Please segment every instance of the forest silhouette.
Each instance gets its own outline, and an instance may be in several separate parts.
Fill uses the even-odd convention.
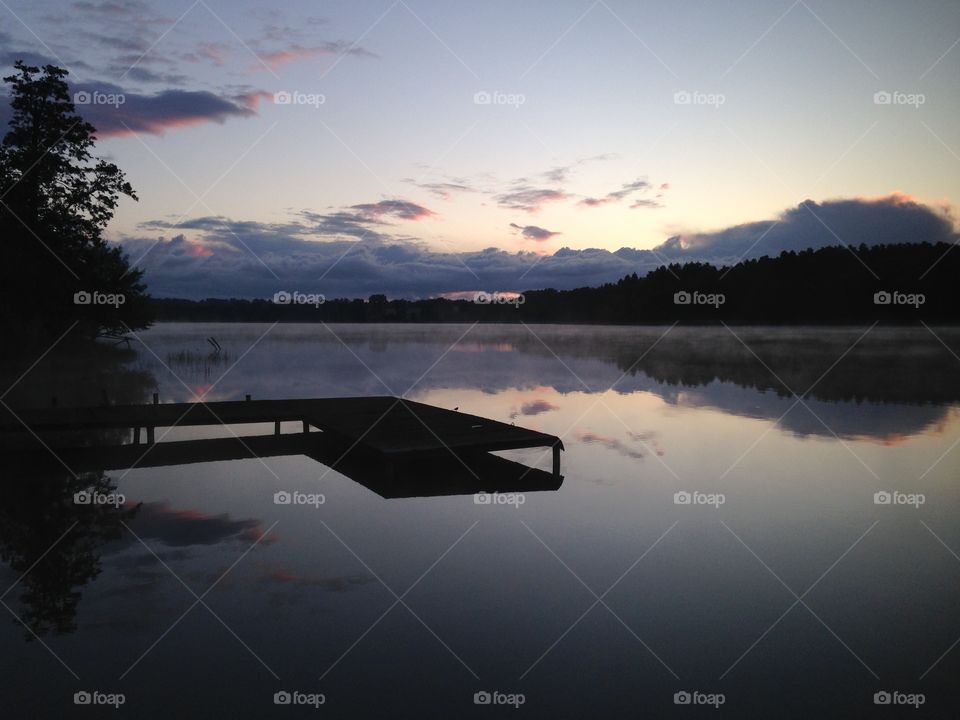
[[[696,262],[661,266],[644,276],[629,275],[612,284],[568,290],[530,290],[519,293],[477,292],[473,298],[457,299],[388,300],[382,294],[363,299],[329,299],[313,304],[278,303],[273,300],[155,298],[150,301],[158,319],[170,321],[303,322],[493,322],[624,324],[715,324],[721,322],[739,324],[852,324],[877,321],[886,324],[957,323],[956,278],[960,277],[960,256],[949,243],[903,243],[860,247],[834,246],[742,261],[728,267]]]

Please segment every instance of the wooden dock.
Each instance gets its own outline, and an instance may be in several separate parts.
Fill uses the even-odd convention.
[[[290,400],[257,400],[135,405],[106,405],[98,407],[29,409],[12,413],[4,409],[0,413],[0,434],[7,436],[37,435],[56,448],[55,435],[119,429],[133,431],[134,444],[119,447],[140,447],[140,430],[145,428],[147,444],[154,444],[156,428],[274,423],[274,436],[280,436],[281,422],[301,422],[302,435],[310,435],[312,430],[321,431],[328,447],[355,448],[392,462],[431,458],[468,458],[476,462],[480,455],[494,451],[541,447],[553,449],[553,474],[559,478],[562,441],[555,436],[476,416],[391,396]],[[268,443],[257,440],[267,452]],[[282,449],[288,446],[281,442],[276,446]],[[131,449],[119,453],[134,454]]]

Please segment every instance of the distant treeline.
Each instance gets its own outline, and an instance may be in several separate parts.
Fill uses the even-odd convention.
[[[958,282],[960,278],[960,250],[951,244],[905,243],[893,245],[849,247],[837,246],[739,262],[730,268],[701,263],[674,264],[660,267],[644,276],[628,275],[615,283],[563,291],[550,289],[525,291],[520,298],[513,293],[482,293],[479,300],[388,300],[382,294],[363,299],[331,299],[303,295],[290,297],[288,304],[270,300],[212,299],[197,301],[178,299],[152,299],[157,321],[315,322],[473,322],[582,323],[638,324],[649,323],[826,324],[864,323],[878,320],[884,323],[959,323]]]

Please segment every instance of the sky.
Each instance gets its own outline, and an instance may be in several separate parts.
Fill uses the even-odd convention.
[[[355,298],[382,291],[392,297],[593,285],[669,262],[694,259],[723,262],[804,247],[898,241],[956,241],[960,186],[960,5],[954,1],[756,0],[653,3],[576,0],[466,3],[423,0],[262,4],[219,0],[166,2],[4,0],[0,5],[0,64],[11,70],[15,59],[66,66],[79,113],[98,127],[98,152],[124,169],[141,199],[122,201],[106,233],[144,270],[152,294],[188,297],[266,297],[281,289]]]

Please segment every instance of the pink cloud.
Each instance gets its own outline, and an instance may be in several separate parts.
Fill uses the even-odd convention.
[[[367,203],[350,206],[365,216],[379,219],[386,216],[404,220],[417,221],[423,220],[437,215],[438,214],[421,205],[403,200],[385,200],[375,203]]]
[[[375,57],[374,54],[362,48],[356,47],[343,42],[332,42],[317,46],[307,47],[299,45],[294,45],[288,48],[265,53],[258,53],[258,57],[267,65],[273,69],[292,62],[320,57],[334,56],[344,54],[359,56]]]
[[[214,251],[205,246],[195,242],[187,242],[186,247],[185,255],[192,257],[210,257],[214,255]]]

